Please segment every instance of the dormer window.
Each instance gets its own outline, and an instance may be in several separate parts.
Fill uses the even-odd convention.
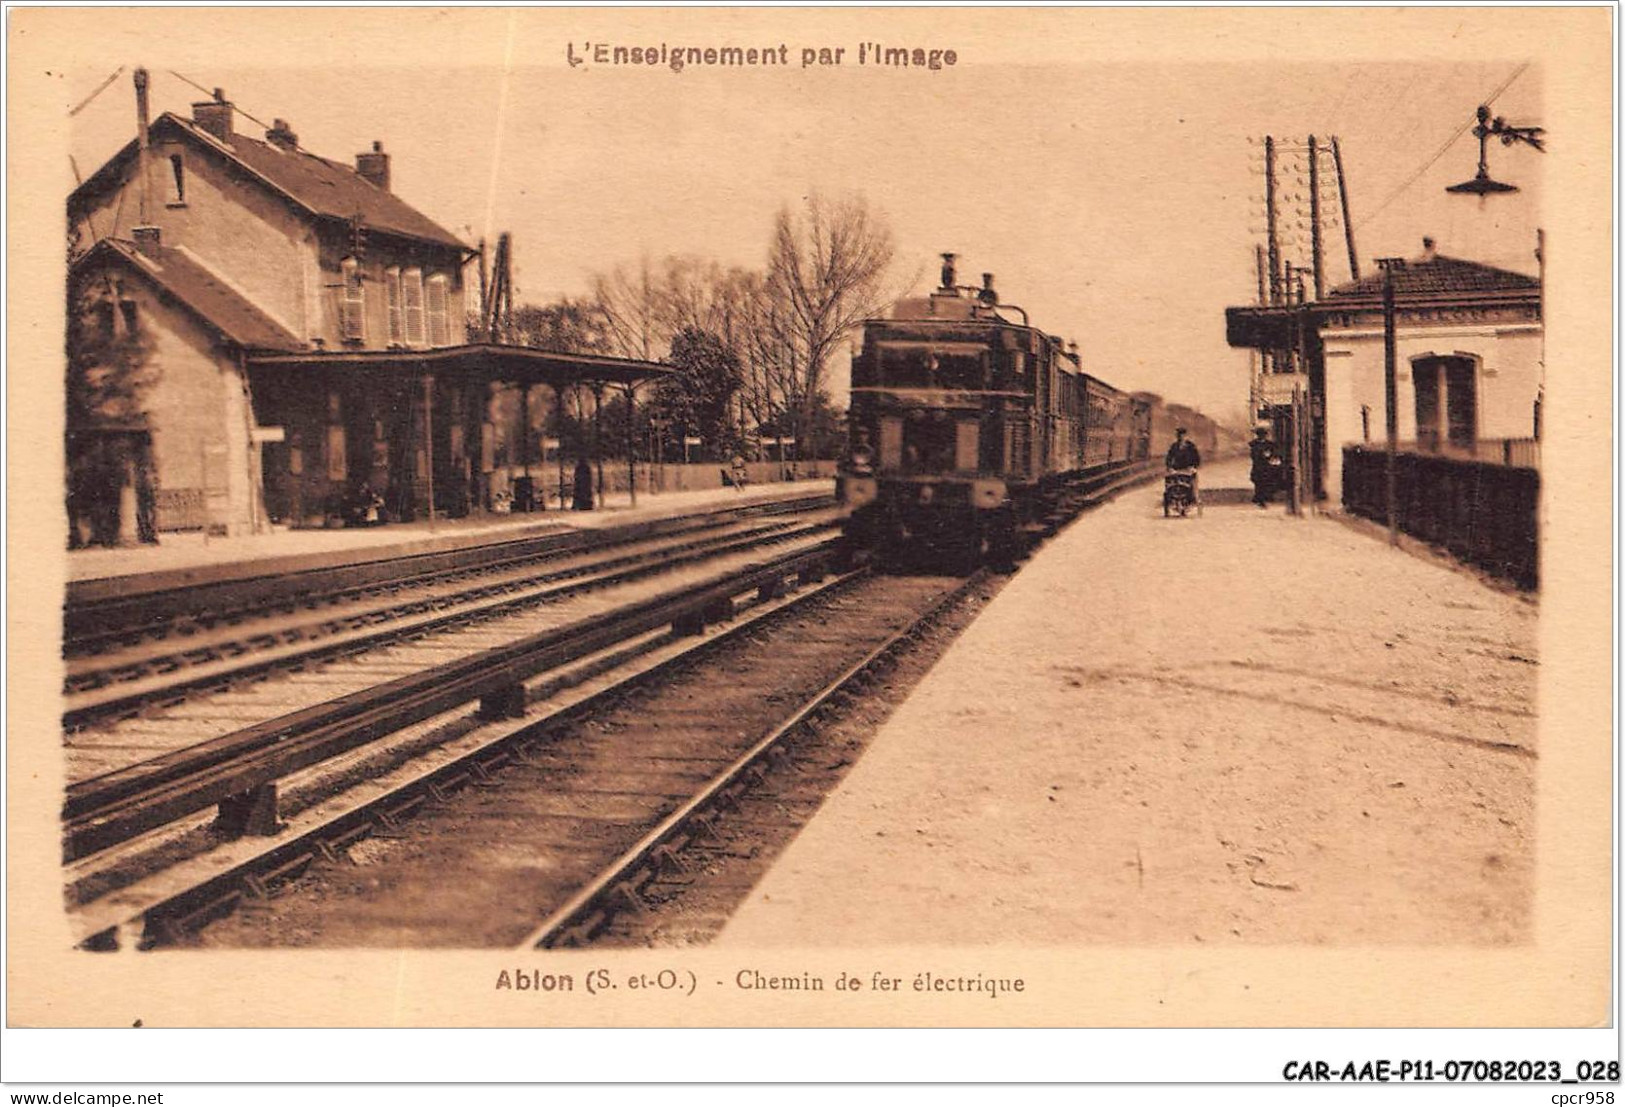
[[[167,205],[171,207],[185,206],[186,202],[185,189],[185,173],[183,157],[177,153],[169,156],[170,175]]]
[[[448,320],[448,280],[446,275],[436,273],[427,280],[426,292],[428,343],[432,346],[445,346],[450,344]]]
[[[92,309],[94,314],[97,333],[104,342],[111,343],[123,337],[135,336],[140,333],[140,318],[137,303],[128,299],[102,299],[95,303]]]
[[[399,267],[389,267],[385,274],[387,326],[388,341],[390,345],[401,345],[405,343],[404,315],[402,273]]]
[[[421,346],[425,340],[424,284],[421,269],[411,268],[403,272],[403,298],[405,333],[405,340],[408,345]]]
[[[364,319],[364,284],[360,265],[357,259],[348,256],[341,263],[342,282],[340,308],[341,335],[345,341],[363,341],[365,336]]]

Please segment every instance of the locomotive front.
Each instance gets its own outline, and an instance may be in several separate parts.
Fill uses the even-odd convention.
[[[1020,487],[1031,478],[1034,382],[1048,361],[1050,339],[1026,326],[1013,324],[999,314],[989,275],[980,290],[955,286],[950,255],[941,287],[927,298],[898,301],[888,318],[867,321],[852,373],[850,454],[839,481],[841,498],[850,510],[847,532],[855,542],[889,553],[904,550],[978,560],[1013,543]]]

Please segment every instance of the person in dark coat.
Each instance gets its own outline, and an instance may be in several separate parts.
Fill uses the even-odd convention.
[[[578,461],[574,471],[574,484],[573,509],[584,511],[593,509],[593,476],[592,469],[586,458],[582,457]]]
[[[1187,431],[1185,427],[1177,427],[1175,440],[1166,454],[1166,468],[1173,470],[1192,470],[1199,467],[1201,463],[1199,451],[1195,444],[1186,437]]]
[[[1253,502],[1262,508],[1267,505],[1273,492],[1274,476],[1272,464],[1276,457],[1276,453],[1273,443],[1268,440],[1268,429],[1261,427],[1255,429],[1255,438],[1249,445],[1251,466],[1250,477],[1254,487]]]

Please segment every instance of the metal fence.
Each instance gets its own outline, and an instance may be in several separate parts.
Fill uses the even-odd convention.
[[[1396,453],[1396,512],[1398,527],[1410,535],[1446,548],[1453,556],[1478,565],[1529,590],[1538,586],[1538,537],[1539,471],[1532,467],[1406,451]],[[1380,449],[1349,445],[1344,448],[1343,505],[1348,511],[1386,524],[1386,452]]]

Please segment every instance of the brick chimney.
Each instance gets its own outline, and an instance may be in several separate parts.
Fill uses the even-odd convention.
[[[298,135],[291,130],[291,126],[285,119],[277,118],[273,122],[273,126],[265,133],[267,141],[278,148],[289,151],[295,150],[298,145]]]
[[[192,120],[195,125],[224,141],[229,141],[233,134],[233,105],[224,99],[223,90],[216,87],[213,92],[214,100],[194,103],[192,107],[193,115]]]
[[[159,257],[161,250],[161,235],[160,228],[156,226],[136,226],[131,229],[131,233],[137,248],[140,252],[155,259]]]
[[[1437,255],[1435,239],[1431,237],[1423,237],[1423,250],[1422,261],[1429,262],[1436,260]]]
[[[390,155],[384,152],[381,141],[374,141],[370,152],[357,153],[355,161],[357,174],[372,184],[386,191],[390,191]]]

